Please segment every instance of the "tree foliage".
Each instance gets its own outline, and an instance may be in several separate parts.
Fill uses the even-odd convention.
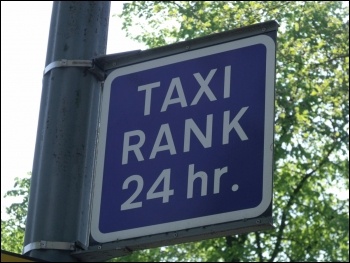
[[[1,249],[12,252],[21,254],[22,252],[24,239],[25,227],[25,222],[27,213],[28,205],[29,192],[30,182],[30,177],[31,173],[27,173],[28,177],[20,178],[16,177],[15,180],[14,188],[6,193],[4,197],[11,198],[15,198],[13,203],[5,209],[9,217],[5,219],[1,219]]]
[[[343,2],[309,1],[134,1],[125,4],[121,16],[123,20],[123,28],[128,36],[151,47],[155,47],[270,20],[276,20],[280,24],[277,43],[277,63],[275,113],[275,137],[274,202],[275,230],[263,233],[253,233],[143,251],[120,260],[141,261],[171,261],[175,259],[181,261],[347,261],[349,257],[348,228],[348,198],[340,199],[334,189],[349,190],[348,176],[349,94],[349,35],[348,8],[343,6]]]

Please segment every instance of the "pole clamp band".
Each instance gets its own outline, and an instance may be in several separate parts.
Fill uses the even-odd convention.
[[[75,243],[64,242],[52,241],[41,241],[39,242],[33,242],[26,245],[23,249],[22,255],[23,254],[25,254],[30,251],[36,249],[46,249],[65,250],[75,250]]]
[[[89,68],[89,72],[90,71],[101,81],[105,80],[106,76],[103,70],[102,70],[96,66],[93,62],[93,60],[74,60],[62,59],[60,60],[51,62],[50,64],[45,67],[44,71],[44,75],[48,73],[50,71],[55,68],[62,67],[84,67]]]
[[[58,67],[86,67],[91,68],[92,66],[92,60],[71,60],[63,59],[61,60],[52,62],[48,65],[46,66],[44,71],[44,75],[50,71],[51,70]]]

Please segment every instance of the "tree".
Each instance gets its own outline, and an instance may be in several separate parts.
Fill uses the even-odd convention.
[[[21,254],[22,252],[24,239],[25,227],[25,222],[28,209],[28,203],[30,183],[30,177],[31,173],[27,173],[27,177],[21,178],[16,177],[15,180],[14,188],[6,193],[4,197],[15,197],[15,201],[8,207],[7,206],[6,211],[9,217],[5,220],[1,219],[1,249],[12,252]]]
[[[310,2],[260,1],[134,1],[124,5],[122,13],[123,27],[128,36],[151,47],[155,47],[270,20],[276,20],[281,24],[278,34],[276,90],[275,131],[274,210],[276,229],[273,231],[234,236],[138,252],[121,260],[140,261],[171,261],[175,259],[181,261],[343,261],[349,260],[348,221],[348,199],[340,199],[333,189],[349,190],[348,171],[349,100],[349,35],[348,8],[344,7],[342,2],[314,1]]]

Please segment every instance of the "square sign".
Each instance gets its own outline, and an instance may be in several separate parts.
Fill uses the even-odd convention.
[[[275,42],[269,35],[258,35],[122,67],[109,74],[104,85],[94,191],[91,230],[92,238],[101,243],[122,240],[218,224],[257,217],[264,213],[272,203],[272,167],[274,106]]]

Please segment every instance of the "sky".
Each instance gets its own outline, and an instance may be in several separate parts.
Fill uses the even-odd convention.
[[[13,189],[15,177],[24,177],[32,170],[41,96],[43,70],[44,72],[52,6],[52,1],[1,1],[1,209],[3,217],[4,207],[9,205],[11,199],[2,197],[7,191]],[[112,1],[109,24],[107,54],[139,49],[146,49],[143,45],[130,40],[125,37],[125,33],[121,29],[121,20],[116,16],[111,16],[120,12],[122,7],[122,1]]]

